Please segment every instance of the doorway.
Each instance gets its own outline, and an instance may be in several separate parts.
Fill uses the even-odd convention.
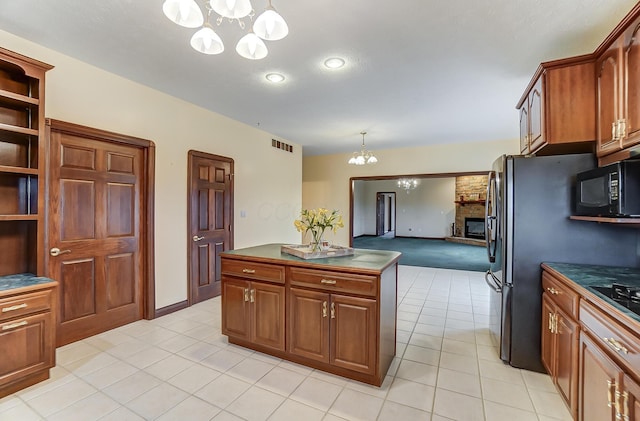
[[[395,238],[396,196],[395,192],[376,192],[376,236],[384,236],[388,238]]]
[[[220,253],[228,250],[233,249],[233,177],[234,161],[230,158],[192,150],[188,154],[189,193],[188,204],[188,229],[189,301],[190,305],[218,296],[221,292],[221,282]]]
[[[57,345],[61,346],[143,318],[154,318],[155,308],[153,266],[153,181],[155,149],[153,142],[59,121],[48,119],[46,124],[50,147],[49,153],[48,232],[47,246],[50,250],[46,257],[47,276],[59,282],[59,302],[57,320]]]

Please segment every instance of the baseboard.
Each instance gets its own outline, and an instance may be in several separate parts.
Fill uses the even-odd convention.
[[[415,239],[434,240],[445,240],[445,237],[427,237],[409,236],[400,236],[396,235],[395,238],[404,238]]]
[[[172,313],[186,308],[189,306],[187,300],[184,300],[184,301],[176,303],[155,310],[155,318],[161,317]]]

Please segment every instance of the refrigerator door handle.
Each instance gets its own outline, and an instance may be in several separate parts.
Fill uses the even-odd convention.
[[[495,291],[495,292],[500,293],[502,292],[502,285],[499,281],[497,277],[489,270],[485,273],[485,280],[489,287]]]
[[[491,183],[495,184],[496,175],[495,171],[489,171],[485,204],[485,223],[486,227],[485,232],[485,238],[488,257],[490,263],[494,263],[496,258],[496,244],[495,235],[497,235],[497,216],[490,213],[495,210],[494,202],[496,199],[494,196],[495,192],[495,188]]]

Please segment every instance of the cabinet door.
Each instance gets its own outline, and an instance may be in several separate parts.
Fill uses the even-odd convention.
[[[542,75],[533,87],[529,95],[529,106],[530,136],[529,146],[531,153],[539,147],[545,142],[544,131],[544,114],[543,91],[543,85],[544,75]]]
[[[376,313],[377,309],[375,300],[337,295],[331,295],[331,364],[337,366],[364,373],[374,374],[376,365],[377,317]]]
[[[330,294],[294,288],[290,288],[289,293],[289,339],[288,351],[293,354],[319,361],[329,362],[329,306]]]
[[[636,22],[625,35],[624,58],[624,99],[625,135],[623,139],[623,147],[627,147],[640,143],[640,22]]]
[[[629,421],[640,421],[640,385],[628,376],[624,376],[624,388],[627,395],[623,395],[621,404],[624,409],[623,419]]]
[[[597,82],[597,153],[599,157],[618,150],[621,148],[621,143],[615,136],[615,127],[620,116],[621,112],[620,92],[621,88],[620,82],[621,58],[619,42],[615,42],[596,62]]]
[[[547,293],[544,293],[542,303],[542,320],[541,343],[541,358],[544,368],[546,369],[550,376],[555,377],[555,358],[554,354],[555,340],[555,336],[553,332],[553,320],[555,316],[555,308]]]
[[[520,149],[521,153],[526,154],[529,152],[529,117],[528,100],[525,100],[522,105],[519,111],[520,113]]]
[[[556,363],[554,376],[560,393],[571,409],[571,413],[575,416],[577,392],[577,368],[578,362],[577,349],[579,337],[578,338],[579,326],[574,322],[560,310],[556,310],[556,331],[555,338],[556,344],[555,348],[556,358]]]
[[[581,330],[580,337],[580,351],[579,372],[581,386],[578,411],[578,420],[583,421],[606,421],[615,419],[615,392],[622,379],[621,372],[618,367],[585,332]]]
[[[250,285],[250,302],[252,307],[251,326],[251,341],[256,344],[266,346],[280,350],[285,350],[285,288],[282,286],[267,284],[253,281]]]
[[[222,276],[222,308],[221,329],[223,334],[239,338],[245,340],[250,340],[250,304],[249,300],[250,292],[249,288],[251,284],[247,281]]]
[[[0,343],[2,343],[2,349],[0,361],[0,385],[6,384],[42,370],[53,366],[54,361],[53,356],[54,349],[52,331],[52,316],[50,312],[11,320],[1,324],[0,332]]]

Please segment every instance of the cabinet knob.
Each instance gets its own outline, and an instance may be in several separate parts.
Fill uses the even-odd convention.
[[[331,305],[331,318],[334,319],[335,319],[336,315],[335,314],[335,303],[332,302]]]
[[[55,247],[50,250],[50,255],[55,257],[60,255],[62,254],[71,253],[71,250],[60,250],[59,248]]]
[[[327,303],[325,300],[322,305],[322,317],[325,318],[327,317]]]

